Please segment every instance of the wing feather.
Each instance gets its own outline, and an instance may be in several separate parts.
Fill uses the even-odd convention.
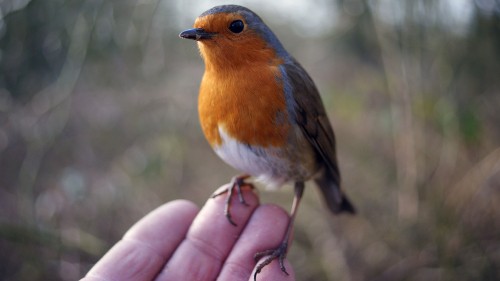
[[[317,88],[311,78],[298,62],[294,60],[284,66],[291,93],[287,94],[286,97],[294,100],[288,103],[294,105],[294,120],[316,152],[318,159],[322,162],[324,170],[322,174],[315,180],[318,185],[329,208],[334,213],[347,212],[354,213],[355,211],[353,206],[347,198],[341,191],[341,181],[340,174],[337,162],[335,136]]]

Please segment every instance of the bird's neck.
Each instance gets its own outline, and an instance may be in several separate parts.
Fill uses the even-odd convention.
[[[232,72],[237,71],[245,71],[245,69],[256,67],[261,67],[278,66],[283,63],[283,59],[280,58],[273,49],[269,47],[263,42],[258,42],[254,43],[248,43],[245,48],[239,45],[231,46],[219,46],[215,44],[208,45],[202,44],[204,43],[199,44],[200,51],[205,63],[206,72],[223,73],[228,71]],[[249,46],[248,44],[255,44]]]

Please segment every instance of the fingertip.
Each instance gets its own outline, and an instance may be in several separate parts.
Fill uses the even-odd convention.
[[[180,226],[182,232],[188,231],[186,230],[200,209],[194,203],[187,200],[180,199],[178,200],[171,201],[164,204],[152,211],[140,220],[125,233],[124,238],[137,238],[137,237],[146,239],[152,235],[155,236],[160,234],[157,230],[164,229],[169,229],[169,225],[175,225],[178,229]]]
[[[255,193],[247,189],[243,189],[242,194],[246,204],[241,203],[236,192],[231,195],[229,199],[230,204],[226,205],[229,194],[226,192],[209,199],[194,219],[184,240],[177,249],[171,258],[157,277],[157,280],[180,280],[180,276],[185,280],[215,280],[219,272],[223,262],[231,251],[235,242],[237,241],[259,203],[258,198]],[[230,218],[236,225],[230,224],[229,217],[225,212],[227,206],[231,214]],[[186,267],[197,269],[186,271]]]
[[[200,235],[206,237],[210,232],[206,232],[208,228],[219,234],[226,234],[230,236],[240,233],[244,227],[254,211],[259,205],[259,200],[257,194],[250,189],[243,188],[242,191],[242,197],[245,202],[241,202],[239,197],[237,194],[233,193],[229,199],[229,205],[227,206],[227,200],[229,195],[227,192],[208,199],[195,219],[188,234],[189,235]],[[235,223],[235,225],[231,224],[225,212],[227,207],[230,213],[231,220]],[[219,191],[223,190],[224,186],[215,191],[215,195]],[[202,231],[198,229],[205,229]]]
[[[236,227],[240,229],[245,226],[246,223],[251,216],[253,212],[260,204],[258,195],[254,192],[252,188],[242,188],[241,192],[241,196],[235,191],[231,194],[228,192],[220,192],[228,189],[225,185],[215,191],[216,196],[213,196],[207,200],[200,213],[200,217],[203,217],[203,221],[207,222],[208,221],[223,221],[223,226],[229,226],[232,228]],[[229,205],[227,202],[228,196],[232,196],[229,199]]]
[[[266,227],[260,227],[260,236],[268,238],[267,241],[260,244],[256,252],[271,249],[281,242],[286,232],[290,219],[288,212],[281,207],[273,204],[266,204],[261,206],[256,210],[252,219],[257,220],[268,226]],[[281,270],[278,259],[274,259],[271,263],[263,267],[261,271],[257,276],[257,281],[260,280],[290,281],[295,280],[295,273],[290,263],[286,258],[283,262],[286,270],[286,273]],[[256,264],[252,274],[252,277],[257,267],[265,257],[262,257]],[[287,246],[289,251],[291,244]]]
[[[278,221],[282,222],[285,221],[287,222],[289,218],[289,215],[287,211],[281,207],[277,205],[273,204],[263,204],[258,207],[253,216],[257,219],[263,219],[261,220],[266,221],[269,223],[273,223]]]
[[[263,243],[259,243],[261,248],[254,249],[260,251],[268,249],[270,247],[277,245],[285,234],[288,224],[290,218],[288,212],[281,207],[273,204],[262,204],[254,212],[245,230],[253,233],[259,237]]]
[[[250,205],[258,205],[260,200],[257,192],[258,190],[251,184],[245,183],[241,188],[241,193],[245,202]],[[216,190],[213,194],[209,199],[214,199],[220,201],[224,201],[228,194],[227,189],[234,183],[228,183],[216,189]],[[232,196],[232,200],[239,200],[237,191],[235,189]]]
[[[197,211],[198,211],[199,207],[193,202],[185,199],[177,199],[166,203],[161,206],[160,207],[160,208],[164,206],[172,206],[181,208],[186,209],[193,209]]]
[[[253,281],[253,276],[255,269],[256,263],[254,258],[255,254],[266,250],[273,249],[282,242],[289,222],[289,214],[282,208],[273,204],[264,204],[256,208],[237,242],[233,248],[231,255],[227,258],[223,269],[219,277],[222,280],[239,280],[238,277],[251,275]],[[264,267],[263,271],[257,276],[261,276],[262,272],[266,277],[268,271],[267,267],[276,267],[279,272],[272,271],[273,276],[275,275],[280,278],[288,276],[279,270],[279,265],[272,263]],[[259,280],[276,280],[273,278],[263,278]],[[291,266],[287,265],[287,271]]]
[[[159,207],[148,214],[139,221],[124,235],[123,239],[113,246],[88,273],[86,278],[89,280],[152,280],[158,273],[177,247],[185,237],[188,230],[189,226],[198,212],[198,207],[189,201],[183,200],[175,200]]]

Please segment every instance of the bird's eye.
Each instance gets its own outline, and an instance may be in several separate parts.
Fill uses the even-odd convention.
[[[239,33],[243,31],[244,27],[244,23],[240,20],[236,20],[232,22],[231,23],[229,26],[229,30],[234,33]]]

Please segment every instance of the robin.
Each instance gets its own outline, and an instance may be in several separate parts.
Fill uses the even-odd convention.
[[[212,8],[201,14],[196,20],[193,28],[180,33],[180,38],[196,40],[205,65],[205,70],[200,87],[198,106],[200,122],[206,138],[218,156],[228,164],[245,174],[233,178],[223,191],[212,195],[216,197],[227,191],[225,214],[230,224],[237,225],[231,218],[229,201],[235,190],[241,203],[246,204],[240,189],[247,184],[243,181],[251,175],[271,188],[277,188],[287,183],[294,182],[295,194],[287,230],[282,242],[277,248],[257,253],[255,259],[266,257],[256,268],[254,280],[259,272],[274,259],[278,259],[282,271],[288,275],[282,261],[286,256],[294,221],[304,188],[304,182],[312,179],[316,182],[330,211],[335,214],[355,212],[354,208],[340,188],[340,175],[337,163],[334,133],[317,89],[312,79],[298,62],[288,53],[275,35],[257,14],[247,8],[236,5],[225,5]]]

